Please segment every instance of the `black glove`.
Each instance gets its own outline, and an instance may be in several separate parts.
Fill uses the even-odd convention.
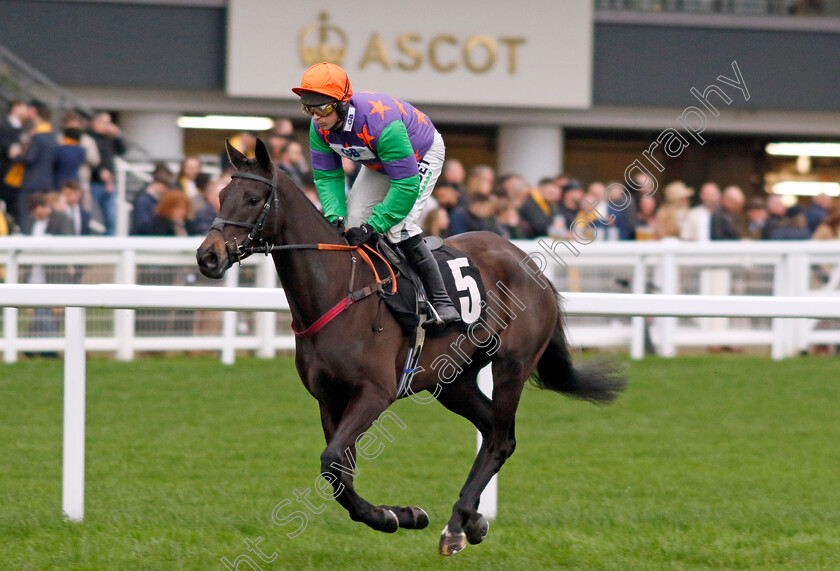
[[[351,228],[344,232],[344,236],[351,246],[360,246],[373,240],[376,236],[376,232],[367,224],[364,223],[359,226]]]
[[[345,230],[344,223],[344,218],[342,217],[338,217],[329,223],[341,234],[343,234]]]

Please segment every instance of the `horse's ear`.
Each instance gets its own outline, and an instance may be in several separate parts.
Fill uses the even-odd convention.
[[[225,144],[227,155],[229,160],[231,164],[236,170],[240,170],[246,159],[246,156],[232,145],[229,139],[226,139]]]
[[[260,138],[256,138],[255,157],[257,160],[259,165],[264,171],[272,171],[272,161],[269,152],[267,148]]]

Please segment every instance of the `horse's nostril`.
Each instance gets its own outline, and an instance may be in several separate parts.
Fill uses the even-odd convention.
[[[203,254],[200,258],[200,262],[202,266],[208,269],[214,269],[218,266],[219,258],[217,254],[213,250],[209,250]]]

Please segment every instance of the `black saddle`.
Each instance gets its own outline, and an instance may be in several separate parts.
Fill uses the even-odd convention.
[[[464,321],[442,328],[429,328],[426,332],[427,337],[438,337],[457,330],[466,331],[471,323],[484,316],[485,289],[478,269],[465,253],[450,246],[444,245],[443,240],[438,237],[423,238],[438,264],[449,296]],[[381,237],[375,244],[377,250],[393,268],[397,277],[397,293],[389,294],[390,288],[381,294],[386,304],[405,332],[410,335],[429,315],[425,290],[419,277],[407,261],[398,247],[394,247]],[[377,256],[371,256],[380,275],[387,274],[387,269]]]

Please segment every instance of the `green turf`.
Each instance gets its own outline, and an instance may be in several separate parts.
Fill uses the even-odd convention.
[[[150,358],[127,364],[95,358],[88,362],[86,509],[84,524],[63,523],[60,516],[62,373],[61,361],[28,361],[0,366],[0,569],[224,569],[220,561],[247,553],[244,540],[262,538],[261,548],[277,558],[260,569],[629,569],[840,569],[840,386],[835,358],[808,358],[774,362],[763,358],[724,356],[632,362],[629,391],[612,407],[600,408],[529,387],[525,392],[517,421],[518,448],[500,475],[500,513],[485,542],[448,559],[437,555],[438,538],[474,455],[475,432],[468,423],[439,406],[400,402],[392,408],[407,425],[375,460],[360,461],[358,490],[373,502],[424,506],[433,521],[427,530],[381,534],[351,521],[333,500],[322,514],[310,514],[306,530],[293,540],[284,535],[296,526],[281,527],[271,522],[273,506],[315,483],[323,444],[317,406],[297,380],[289,357],[268,361],[241,358],[234,367],[222,367],[216,358]]]

